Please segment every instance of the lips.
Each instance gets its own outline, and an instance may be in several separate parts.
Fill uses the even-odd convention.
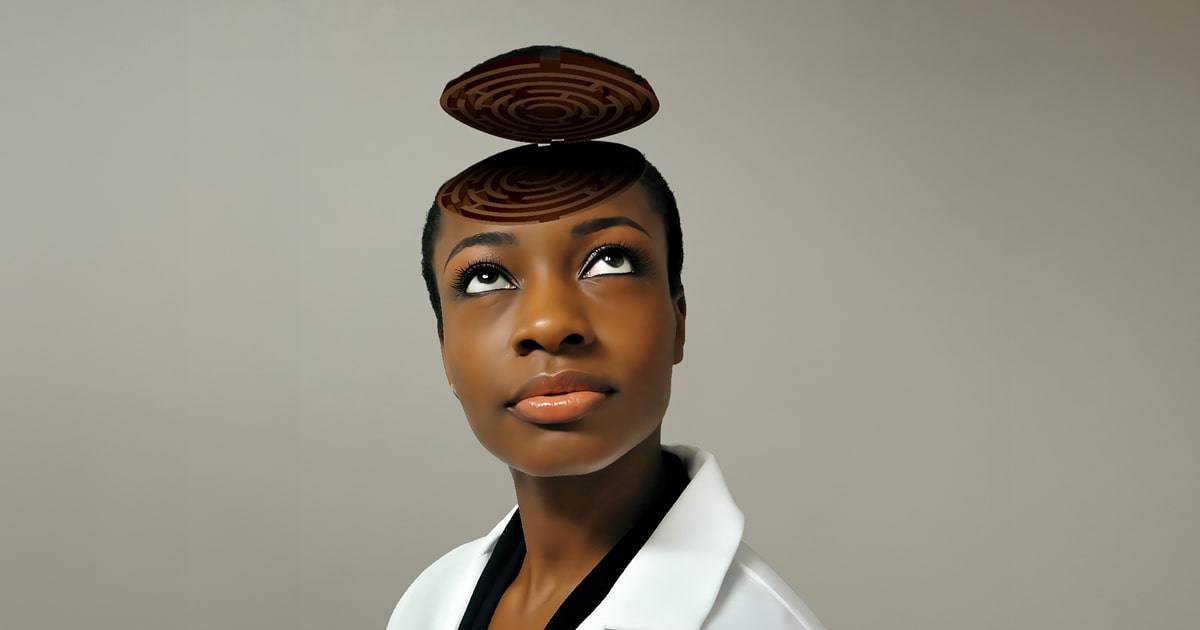
[[[588,391],[607,393],[614,391],[614,387],[607,381],[589,373],[578,370],[563,370],[553,374],[539,374],[530,379],[517,389],[507,403],[507,406],[511,406],[524,399],[536,396],[545,396],[575,392]]]
[[[605,401],[616,390],[606,381],[588,373],[576,370],[565,370],[552,375],[540,374],[529,380],[518,389],[506,406],[511,412],[525,420],[539,424],[553,424],[569,422],[583,416]]]

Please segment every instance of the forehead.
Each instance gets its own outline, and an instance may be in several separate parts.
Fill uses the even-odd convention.
[[[524,223],[492,222],[469,218],[442,209],[438,236],[433,252],[435,262],[440,267],[455,246],[463,239],[485,232],[508,232],[516,239],[515,248],[541,247],[546,248],[566,244],[579,239],[571,234],[572,228],[584,221],[607,217],[626,217],[640,224],[656,243],[666,243],[665,228],[653,208],[641,182],[636,182],[619,193],[596,204],[558,217],[549,221]]]

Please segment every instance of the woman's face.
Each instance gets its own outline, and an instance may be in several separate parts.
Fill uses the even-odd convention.
[[[444,368],[477,438],[491,453],[514,469],[539,477],[586,474],[606,467],[655,432],[668,406],[672,369],[683,358],[685,302],[682,291],[673,301],[668,287],[666,234],[663,219],[652,210],[640,183],[594,206],[544,223],[507,224],[482,222],[444,211],[432,259],[441,299],[444,335],[441,345]],[[540,425],[523,418],[508,407],[515,393],[529,378],[566,369],[582,370],[604,380],[615,390],[579,419],[565,424]],[[511,243],[474,244],[452,252],[460,241],[483,232],[503,232],[511,236]],[[617,219],[613,222],[589,223],[600,219]]]

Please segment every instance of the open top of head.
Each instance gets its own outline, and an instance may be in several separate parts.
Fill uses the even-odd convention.
[[[441,209],[472,219],[500,223],[546,222],[594,205],[619,193],[637,181],[647,166],[642,152],[621,144],[606,142],[579,142],[544,146],[524,145],[498,153],[469,167],[445,183],[438,192],[436,200]]]

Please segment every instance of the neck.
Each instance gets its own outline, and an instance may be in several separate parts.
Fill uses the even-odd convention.
[[[650,436],[607,467],[589,474],[557,477],[534,477],[511,468],[526,548],[525,560],[520,573],[531,592],[550,593],[579,582],[633,525],[654,498],[663,476],[660,434],[660,426]]]

